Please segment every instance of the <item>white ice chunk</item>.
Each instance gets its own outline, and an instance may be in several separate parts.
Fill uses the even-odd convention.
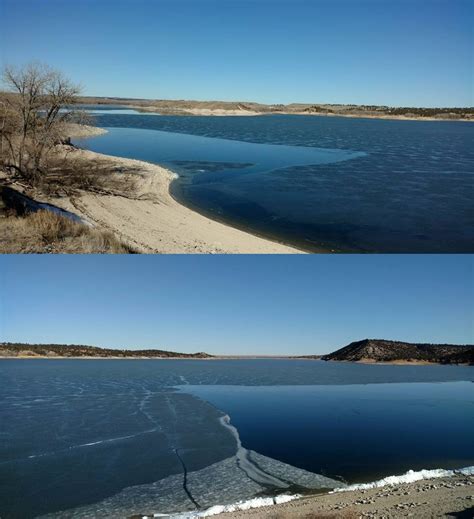
[[[419,471],[410,470],[404,474],[390,476],[370,483],[349,485],[350,486],[335,489],[333,492],[340,492],[358,490],[365,490],[383,487],[385,486],[416,482],[421,480],[447,477],[451,477],[457,474],[468,475],[474,475],[474,466],[451,470],[443,469],[434,469],[428,470],[424,469]]]

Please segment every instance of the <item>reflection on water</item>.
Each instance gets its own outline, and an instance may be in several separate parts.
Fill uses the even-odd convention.
[[[307,116],[220,117],[197,117],[106,114],[97,117],[98,125],[123,129],[110,134],[107,143],[104,137],[91,139],[87,145],[98,151],[163,163],[182,174],[177,193],[188,205],[237,225],[315,250],[322,249],[392,252],[473,252],[474,212],[472,208],[474,160],[474,126],[463,122],[396,121]],[[245,171],[220,165],[215,166],[213,173],[202,167],[184,168],[174,161],[253,163],[258,165]],[[182,136],[158,134],[154,138],[142,135],[144,146],[137,146],[137,134],[124,128],[155,130],[215,138],[208,144]],[[280,153],[275,146],[267,148],[257,158],[251,147],[239,146],[236,142],[281,145]],[[322,148],[329,153],[326,161],[316,157]],[[162,146],[173,148],[171,157]],[[195,145],[203,147],[200,153],[193,149]]]

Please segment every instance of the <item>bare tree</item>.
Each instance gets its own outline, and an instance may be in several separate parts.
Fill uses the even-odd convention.
[[[81,89],[66,78],[60,72],[39,64],[31,64],[23,68],[4,67],[2,81],[5,90],[0,105],[1,151],[1,158],[4,168],[19,175],[31,185],[37,184],[45,172],[48,156],[55,145],[63,141],[66,136],[65,130],[67,123],[78,121],[78,113],[67,109],[75,103]]]

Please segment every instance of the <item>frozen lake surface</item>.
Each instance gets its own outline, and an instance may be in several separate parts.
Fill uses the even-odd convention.
[[[173,186],[173,194],[186,204],[212,217],[312,250],[388,252],[473,252],[474,213],[472,208],[474,164],[474,125],[466,122],[412,121],[281,115],[246,117],[159,116],[100,106],[90,106],[99,126],[108,128],[110,134],[79,141],[81,145],[98,152],[159,163],[177,172],[180,176]]]
[[[474,402],[473,368],[461,366],[380,366],[295,360],[35,360],[0,360],[1,385],[0,432],[0,515],[5,518],[25,518],[56,513],[63,517],[89,517],[96,514],[106,517],[126,517],[138,513],[163,513],[193,510],[259,496],[305,492],[368,480],[392,471],[434,467],[455,468],[474,464],[474,453],[469,439],[474,433],[472,406]]]

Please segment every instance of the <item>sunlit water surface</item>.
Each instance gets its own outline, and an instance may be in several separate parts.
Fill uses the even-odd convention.
[[[95,516],[128,517],[140,513],[192,510],[267,494],[330,488],[348,482],[360,482],[420,468],[455,468],[474,465],[473,367],[458,366],[380,366],[316,361],[264,360],[0,360],[0,516],[6,518],[26,518],[70,509],[68,517],[81,518]]]
[[[96,116],[98,125],[109,128],[110,134],[77,142],[95,151],[160,163],[176,171],[181,176],[173,188],[174,195],[187,204],[211,216],[265,235],[312,250],[391,252],[473,252],[474,211],[472,206],[474,165],[474,126],[465,122],[406,121],[283,115],[244,117],[161,116],[123,111],[116,107],[106,110],[100,107],[88,107]]]

